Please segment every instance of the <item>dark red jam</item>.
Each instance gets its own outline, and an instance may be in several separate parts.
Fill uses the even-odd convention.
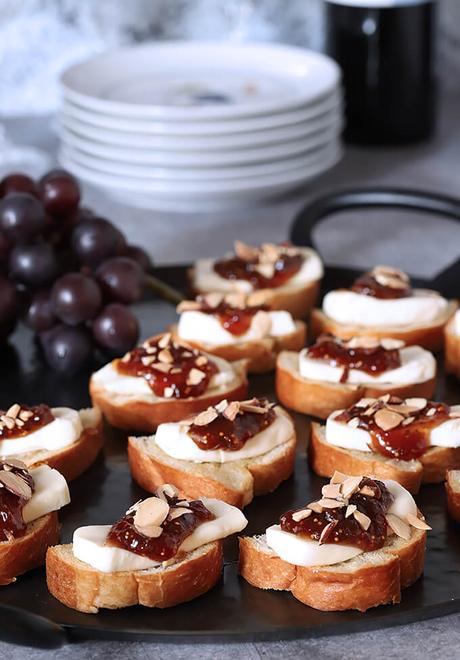
[[[132,376],[143,377],[157,396],[176,399],[200,396],[207,390],[211,379],[218,371],[217,365],[196,349],[171,341],[164,346],[161,337],[156,337],[135,348],[123,358],[116,361],[116,369],[120,374]]]
[[[244,334],[250,329],[253,318],[260,311],[268,311],[268,307],[263,305],[241,308],[233,307],[223,301],[216,307],[212,308],[205,305],[199,310],[204,313],[211,314],[217,317],[222,327],[235,336],[240,336]]]
[[[32,494],[34,486],[33,479],[26,468],[18,467],[20,463],[13,460],[9,461],[5,459],[0,462],[0,542],[9,541],[24,535],[27,525],[24,521],[23,516],[23,507],[30,498]],[[19,490],[11,484],[9,475],[12,475],[19,480],[20,486],[24,484]]]
[[[273,264],[273,275],[268,277],[259,272],[256,267],[260,264],[257,258],[253,260],[246,260],[236,256],[215,262],[214,267],[215,272],[222,278],[230,280],[245,280],[251,283],[254,289],[276,288],[285,284],[295,275],[300,271],[304,261],[304,256],[301,254],[293,254],[281,253]]]
[[[360,484],[360,488],[367,486],[373,494],[372,496],[357,492],[350,497],[347,505],[333,508],[324,508],[321,514],[313,511],[310,516],[296,522],[292,516],[301,509],[289,511],[281,516],[280,525],[282,530],[327,544],[337,543],[357,547],[366,552],[376,550],[384,546],[387,536],[387,528],[386,515],[393,501],[393,497],[383,482],[364,477]],[[371,519],[367,531],[352,514],[346,517],[347,506],[354,505],[358,511]],[[323,530],[330,525],[324,534]]]
[[[0,441],[22,437],[36,431],[53,421],[54,417],[48,405],[42,404],[30,407],[23,405],[16,404],[5,411],[0,411]]]
[[[347,423],[354,417],[358,420],[357,428],[365,430],[371,435],[371,445],[373,450],[387,457],[403,460],[409,460],[416,459],[423,455],[429,446],[429,438],[431,430],[449,419],[449,407],[442,403],[428,401],[426,406],[420,410],[410,410],[401,415],[401,420],[396,426],[386,429],[381,426],[382,422],[379,416],[384,408],[392,413],[400,414],[397,410],[405,410],[405,403],[385,404],[379,401],[372,408],[373,414],[366,414],[365,409],[355,406],[344,411],[336,417],[335,421]]]
[[[276,418],[276,414],[273,407],[268,407],[268,402],[260,403],[267,408],[265,412],[248,412],[241,409],[233,420],[227,418],[223,412],[219,413],[210,423],[203,425],[191,424],[188,433],[196,445],[203,450],[208,450],[221,449],[227,451],[235,451],[241,449],[246,443],[250,439],[271,425]]]
[[[186,538],[190,536],[201,523],[216,518],[205,506],[201,500],[189,501],[187,507],[191,511],[171,520],[168,517],[161,525],[163,530],[160,536],[153,538],[140,533],[134,524],[134,513],[129,513],[113,525],[107,537],[106,544],[122,548],[139,555],[147,557],[155,561],[161,562],[166,561],[176,556],[181,545]],[[184,501],[174,497],[167,500],[171,510],[183,506]]]
[[[360,347],[354,348],[350,347],[347,342],[342,341],[329,335],[322,335],[317,340],[315,344],[308,348],[307,353],[308,358],[319,359],[328,361],[333,366],[339,366],[343,367],[343,373],[339,382],[347,382],[349,371],[351,369],[357,369],[371,375],[380,374],[393,369],[400,367],[401,363],[399,349],[386,349],[380,345],[370,348],[364,348]]]
[[[371,272],[367,272],[357,279],[351,287],[351,290],[357,293],[381,299],[397,299],[412,296],[412,290],[409,284],[404,283],[404,285],[399,287],[394,287],[380,284]]]

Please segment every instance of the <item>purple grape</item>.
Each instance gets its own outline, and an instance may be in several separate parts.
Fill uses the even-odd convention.
[[[95,276],[100,285],[103,292],[107,299],[126,304],[130,304],[140,299],[142,295],[144,276],[144,272],[137,262],[127,257],[114,257],[101,264],[97,270]]]
[[[27,245],[18,245],[12,250],[9,261],[10,275],[13,279],[32,288],[40,288],[50,284],[52,280],[56,277],[58,270],[58,263],[55,254],[50,244],[43,242]]]
[[[119,250],[123,248],[120,241],[124,240],[121,232],[117,229],[108,221],[102,218],[94,218],[78,223],[73,231],[71,240],[73,249],[80,263],[94,267],[98,266],[102,262],[118,253]]]
[[[4,197],[9,194],[15,192],[22,192],[29,193],[37,197],[38,197],[38,188],[33,179],[26,175],[21,173],[12,173],[4,177],[0,182],[0,198]]]
[[[24,317],[24,323],[34,331],[40,333],[50,329],[57,323],[57,319],[52,310],[49,291],[43,290],[34,295],[29,305]]]
[[[0,276],[0,342],[3,342],[10,334],[14,329],[18,311],[18,301],[16,288],[12,282],[5,277]]]
[[[121,256],[125,256],[137,262],[143,270],[145,272],[151,271],[152,266],[152,262],[150,257],[146,251],[142,248],[138,246],[128,244],[122,251]]]
[[[8,267],[9,258],[12,247],[11,243],[8,240],[2,232],[0,232],[0,272],[6,272]]]
[[[55,370],[66,375],[71,375],[83,368],[89,364],[93,354],[93,348],[91,336],[85,327],[72,327],[62,324],[54,327],[40,335],[40,341],[47,363]]]
[[[51,172],[42,179],[40,183],[40,193],[42,202],[47,213],[53,216],[65,216],[75,211],[78,207],[80,199],[80,190],[78,182],[71,174],[64,172]]]
[[[14,243],[28,243],[35,237],[46,229],[47,224],[46,217],[42,204],[32,194],[19,192],[17,193],[11,193],[0,201],[0,228],[7,239]]]
[[[112,356],[121,355],[135,346],[139,337],[139,326],[136,316],[125,306],[118,303],[111,303],[104,308],[98,316],[94,319],[92,327],[93,335],[98,345]]]
[[[80,273],[67,273],[58,279],[54,284],[51,290],[51,303],[54,314],[62,321],[70,325],[77,325],[83,322],[93,319],[97,314],[101,306],[102,300],[102,295],[99,286],[92,278]]]

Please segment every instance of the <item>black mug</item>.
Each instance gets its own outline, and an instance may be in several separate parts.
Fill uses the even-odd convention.
[[[433,71],[435,4],[433,0],[326,0],[326,50],[342,67],[345,92],[346,116],[345,139],[350,142],[370,144],[398,144],[418,141],[428,138],[434,130],[436,92]]]

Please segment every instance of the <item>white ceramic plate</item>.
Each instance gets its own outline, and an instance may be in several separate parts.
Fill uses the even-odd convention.
[[[63,145],[84,154],[110,160],[115,163],[163,167],[217,167],[265,162],[307,153],[312,150],[338,139],[342,128],[340,120],[326,130],[320,131],[304,138],[288,141],[278,144],[245,149],[236,149],[206,152],[206,151],[185,152],[171,151],[162,151],[154,149],[144,149],[126,148],[108,145],[80,137],[76,134],[64,128],[60,129],[60,135]]]
[[[315,117],[320,118],[331,109],[342,114],[341,95],[338,91],[316,105],[291,111],[248,118],[200,122],[185,122],[177,123],[154,120],[114,116],[82,108],[67,100],[62,103],[60,115],[63,119],[70,118],[99,128],[130,133],[143,133],[151,135],[170,136],[199,136],[218,135],[258,131],[288,126],[311,120]]]
[[[188,42],[183,41],[145,44],[95,56],[66,70],[60,79],[66,98],[83,107],[114,115],[161,119],[169,121],[196,121],[251,116],[283,111],[311,103],[331,92],[340,83],[340,69],[331,58],[308,50],[280,45],[255,43]]]

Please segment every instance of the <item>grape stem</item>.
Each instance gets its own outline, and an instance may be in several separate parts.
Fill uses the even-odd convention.
[[[182,293],[151,274],[146,274],[145,279],[146,285],[160,297],[170,303],[176,305],[180,303],[184,299],[184,295]]]

